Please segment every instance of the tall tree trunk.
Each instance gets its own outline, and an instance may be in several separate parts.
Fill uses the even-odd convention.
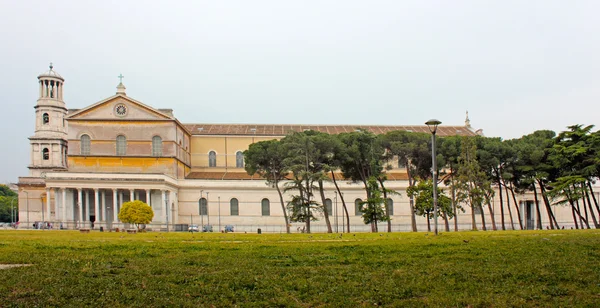
[[[510,205],[509,191],[508,188],[507,189],[505,185],[505,191],[507,202],[507,208],[509,213],[510,223],[511,221],[511,226],[512,230],[515,230],[514,222],[512,212]]]
[[[495,220],[495,213],[493,211],[490,200],[487,197],[487,203],[491,218],[492,226],[492,230],[495,231],[497,230],[497,228]]]
[[[326,224],[327,228],[327,233],[332,233],[332,229],[326,204],[326,200],[324,192],[323,184],[323,180],[321,178],[318,182],[320,195],[322,200],[323,211]]]
[[[284,216],[286,229],[286,233],[290,234],[290,225],[286,209],[285,210],[285,205],[281,190],[280,189],[278,185],[278,181],[276,180],[274,184],[275,184],[275,186],[279,195],[280,200],[283,214]]]
[[[431,232],[430,219],[429,214],[428,212],[426,216],[427,220],[427,228],[428,232]]]
[[[590,217],[591,215],[595,228],[597,229],[600,227],[596,218],[592,207],[591,202],[589,195],[589,193],[585,187],[583,183],[581,188],[585,196],[584,200],[584,202],[587,197],[587,203],[590,213]]]
[[[474,204],[473,205],[473,200],[471,197],[469,192],[469,197],[468,197],[470,208],[471,206],[471,213],[472,225],[472,229],[473,231],[477,231],[476,221],[475,208],[478,205]],[[471,184],[469,181],[468,185],[470,192],[473,189]]]
[[[484,209],[483,211],[483,206],[479,202],[477,206],[478,206],[480,210],[480,214],[482,222],[482,229],[483,231],[487,231],[486,223],[485,218]]]
[[[575,208],[572,201],[570,201],[570,203],[572,211],[572,215],[576,230],[577,229],[579,229],[578,222],[577,224],[577,219],[575,211]]]
[[[576,206],[574,208],[575,212],[578,216],[580,221],[581,229],[584,229],[584,222],[587,229],[591,229],[588,222],[582,215],[580,209],[579,204],[577,200],[575,200],[575,204]]]
[[[411,196],[409,199],[410,210],[411,216],[411,224],[412,230],[413,232],[417,232],[417,228],[414,204],[414,198]],[[408,174],[409,187],[413,187],[414,185],[414,180],[412,177],[409,166],[410,164],[406,163],[407,176]]]
[[[512,184],[511,182],[510,187],[511,185],[510,189],[512,196],[513,201],[516,209],[519,223],[521,231],[522,229],[523,231],[523,225],[522,218],[519,207],[514,191]]]
[[[590,181],[587,181],[587,185],[594,201],[595,206],[597,211],[598,211],[599,218],[598,218],[600,221],[600,208],[598,204],[598,202],[594,194],[594,192],[591,184]]]
[[[345,213],[347,223],[346,225],[347,229],[347,233],[350,233],[350,223],[348,211],[342,192],[340,190],[336,180],[334,171],[331,171],[331,173],[334,184],[342,202],[343,209]]]
[[[534,197],[535,204],[536,208],[537,222],[537,227],[540,231],[541,230],[543,229],[542,224],[541,214],[539,206],[539,202],[537,193],[537,189],[534,181],[532,184],[533,185]]]
[[[375,209],[372,207],[376,206],[369,201],[373,198],[370,191],[368,187],[367,179],[363,177],[363,182],[365,191],[367,197],[366,204],[368,209],[369,207],[371,218],[370,216],[371,223],[370,221],[371,232],[373,233],[377,232],[377,222],[376,218]]]
[[[496,172],[497,177],[496,179],[498,184],[499,192],[500,205],[501,221],[501,226],[502,230],[506,230],[505,225],[505,217],[503,204],[502,185],[500,174],[501,170],[499,168]]]
[[[378,180],[381,186],[383,192],[385,205],[385,214],[387,217],[387,232],[391,232],[391,220],[388,201],[387,194],[387,192],[383,183],[383,180],[380,178],[378,178]]]
[[[458,215],[456,201],[456,196],[454,182],[454,173],[452,173],[451,180],[451,186],[452,184],[451,191],[452,199],[451,199],[453,211],[454,213],[453,219],[454,223],[454,231],[457,232],[458,230],[458,220],[457,222]]]
[[[304,228],[303,233],[308,231],[309,227],[307,221],[308,216],[307,201],[307,197],[304,196],[308,193],[304,190],[304,187],[302,183],[302,180],[299,180],[297,176],[295,176],[295,181],[298,188],[299,193],[301,202],[300,207],[301,207],[299,211],[302,211],[305,217],[304,218],[305,227]]]
[[[580,215],[580,218],[583,219],[586,223],[587,229],[591,229],[588,222],[588,217],[587,210],[584,203],[583,210],[584,208],[585,219],[582,218],[584,217],[581,217],[581,208],[579,203],[579,199],[576,199],[575,201],[577,209]]]
[[[301,199],[303,204],[302,205],[304,210],[305,216],[305,232],[307,233],[311,233],[310,230],[310,221],[311,223],[310,216],[310,193],[308,189],[311,187],[308,184],[308,178],[307,180],[306,187],[303,187],[302,180],[298,180],[299,185],[300,187],[299,191]]]
[[[541,192],[548,215],[549,216],[550,224],[551,229],[560,229],[559,225],[558,224],[551,208],[551,205],[548,199],[547,193],[545,189],[545,185],[540,181],[542,180],[538,180],[538,183],[540,187]]]
[[[587,219],[582,216],[578,199],[576,199],[575,202],[575,208],[574,206],[575,212],[578,216],[580,221],[581,229],[585,228],[584,227],[584,222],[588,230],[589,229],[590,229],[589,223],[588,223]]]
[[[444,220],[445,224],[445,231],[448,232],[449,232],[449,223],[448,218],[446,213],[445,212],[442,216]]]

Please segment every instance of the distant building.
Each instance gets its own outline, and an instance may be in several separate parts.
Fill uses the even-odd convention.
[[[277,192],[257,176],[249,176],[244,169],[243,151],[254,142],[281,138],[291,131],[315,130],[334,134],[353,131],[358,128],[378,134],[394,130],[429,132],[426,126],[301,125],[289,124],[183,124],[175,118],[171,109],[156,109],[126,95],[126,87],[119,82],[116,94],[81,109],[68,109],[63,99],[64,79],[51,66],[49,70],[38,76],[39,98],[35,107],[35,133],[29,138],[30,152],[29,176],[19,178],[19,215],[21,222],[29,226],[38,221],[47,221],[68,228],[107,228],[124,227],[116,216],[122,203],[131,200],[141,200],[151,205],[155,213],[151,228],[160,229],[179,227],[182,231],[187,224],[234,226],[236,231],[284,232],[285,228],[282,210]],[[410,230],[410,213],[405,190],[408,184],[404,168],[395,164],[390,172],[387,187],[404,193],[390,198],[393,228],[396,232]],[[343,181],[342,190],[349,209],[352,231],[367,231],[370,227],[363,224],[356,202],[365,198],[362,186]],[[343,225],[341,202],[331,184],[326,185],[327,203],[336,229],[341,232]],[[437,135],[460,135],[473,136],[482,133],[471,128],[468,118],[464,126],[440,126]],[[470,216],[468,212],[460,215],[461,228],[470,229]],[[325,222],[321,220],[313,224],[313,232],[325,231]],[[424,230],[427,220],[418,216],[419,229]],[[201,198],[207,205],[201,216],[198,209]],[[535,213],[525,210],[525,219],[534,219]],[[210,116],[199,111],[198,117],[205,119]]]

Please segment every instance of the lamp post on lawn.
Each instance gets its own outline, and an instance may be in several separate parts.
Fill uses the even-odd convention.
[[[209,192],[207,192],[206,195],[206,209],[207,221],[207,225],[211,226],[210,225],[210,221],[209,206]]]
[[[434,234],[438,236],[438,226],[437,219],[438,214],[437,193],[437,175],[438,169],[437,171],[436,156],[436,133],[438,125],[442,122],[436,119],[431,119],[425,123],[428,127],[432,135],[432,164],[433,186],[433,195],[434,217]]]
[[[344,217],[344,210],[342,213],[342,233],[345,233],[345,229],[346,229],[345,225],[345,221],[346,217]],[[342,200],[343,205],[345,205],[345,203],[343,197],[343,192],[340,192],[340,197]],[[349,226],[348,228],[350,228]]]
[[[201,224],[200,228],[203,228],[203,202],[203,190],[201,190],[199,202],[199,214],[201,217]]]
[[[339,233],[338,224],[338,212],[337,195],[337,191],[334,191],[335,195],[334,199],[335,201],[335,217],[336,233]]]

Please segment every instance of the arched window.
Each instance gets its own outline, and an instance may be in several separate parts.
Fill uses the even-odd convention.
[[[239,152],[236,152],[236,168],[243,168],[244,166],[244,157],[242,152],[241,151],[237,151]]]
[[[238,216],[239,214],[239,204],[238,199],[234,198],[233,197],[230,201],[230,215],[233,216]]]
[[[49,124],[49,115],[48,113],[44,113],[43,116],[43,124]]]
[[[207,215],[208,213],[207,203],[207,199],[205,198],[201,198],[200,201],[200,215]]]
[[[390,198],[387,199],[387,204],[388,214],[389,216],[393,216],[394,215],[393,200]]]
[[[152,139],[152,156],[162,156],[162,138],[159,136],[154,136]]]
[[[327,212],[330,216],[333,214],[333,210],[332,201],[331,199],[326,199],[325,202],[325,208]]]
[[[44,148],[42,152],[43,161],[44,160],[49,160],[49,150],[48,148]]]
[[[122,135],[118,135],[116,139],[116,155],[118,156],[122,156],[126,155],[126,151],[127,145],[126,137]]]
[[[81,136],[80,141],[80,154],[83,155],[90,155],[91,139],[89,135],[88,135],[85,134]]]
[[[210,151],[209,154],[209,167],[216,167],[216,152],[214,151]]]
[[[363,212],[362,211],[362,203],[363,203],[361,199],[359,198],[355,200],[355,215],[358,216],[362,216]]]
[[[262,216],[270,216],[270,202],[267,198],[263,198],[261,202],[261,206]]]

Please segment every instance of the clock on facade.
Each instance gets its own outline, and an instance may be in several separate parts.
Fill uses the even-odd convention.
[[[119,104],[115,106],[115,113],[119,116],[125,116],[127,113],[127,107],[123,104]]]

